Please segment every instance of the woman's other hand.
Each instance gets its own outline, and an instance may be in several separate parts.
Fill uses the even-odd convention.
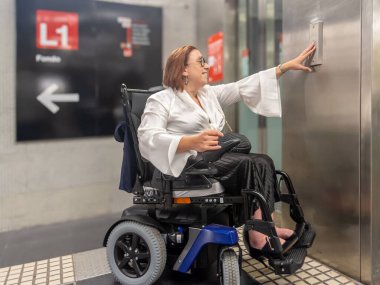
[[[307,72],[311,72],[312,70],[311,68],[304,65],[303,62],[315,51],[316,47],[315,48],[315,43],[312,43],[303,51],[295,58],[278,66],[276,70],[277,77],[281,76],[284,73],[289,70],[301,70]]]
[[[177,148],[177,152],[182,152],[190,150],[195,150],[198,152],[202,152],[210,150],[216,150],[222,148],[219,144],[219,137],[221,137],[224,135],[220,131],[214,130],[205,130],[200,133],[195,135],[185,136],[182,137]]]

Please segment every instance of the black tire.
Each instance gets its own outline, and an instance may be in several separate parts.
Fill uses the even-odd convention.
[[[223,285],[240,285],[240,277],[239,262],[238,257],[233,249],[224,251],[219,261],[220,263],[221,276],[220,277],[220,284]]]
[[[167,256],[165,243],[159,231],[155,228],[131,221],[125,221],[117,225],[112,231],[108,239],[106,249],[108,262],[112,272],[118,281],[124,285],[149,285],[154,283],[161,275],[165,267]]]

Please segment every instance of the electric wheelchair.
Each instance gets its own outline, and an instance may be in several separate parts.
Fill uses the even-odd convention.
[[[296,225],[295,229],[296,243],[290,248],[283,248],[277,235],[268,206],[263,196],[252,189],[244,189],[241,196],[229,196],[218,181],[212,177],[218,172],[213,163],[220,158],[222,154],[230,150],[240,142],[236,138],[221,144],[221,149],[198,154],[178,178],[166,175],[157,170],[152,164],[141,157],[138,146],[137,132],[147,99],[155,91],[147,90],[128,89],[124,83],[121,87],[122,103],[125,117],[124,128],[119,127],[115,133],[118,141],[124,142],[124,151],[129,151],[128,162],[136,167],[137,175],[133,188],[133,206],[124,210],[120,220],[111,226],[105,236],[103,244],[106,248],[108,262],[113,274],[120,283],[129,285],[152,284],[159,279],[165,267],[170,267],[176,272],[191,273],[216,263],[216,272],[221,284],[240,284],[240,271],[242,259],[242,250],[239,245],[236,227],[244,225],[243,236],[245,247],[252,257],[262,262],[266,259],[269,267],[277,274],[291,274],[301,267],[307,253],[306,249],[312,245],[316,233],[306,221],[289,176],[284,171],[276,171],[279,182],[287,191],[278,190],[276,201],[289,204],[290,214]],[[251,228],[266,235],[270,249],[270,253],[262,255],[249,249],[248,232]],[[263,220],[252,220],[250,206],[257,202],[262,211]]]

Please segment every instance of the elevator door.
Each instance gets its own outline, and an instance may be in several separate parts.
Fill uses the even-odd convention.
[[[309,74],[293,71],[286,74],[283,79],[282,91],[283,113],[283,169],[291,175],[304,210],[306,218],[312,223],[318,233],[314,246],[309,252],[313,257],[353,277],[360,279],[360,191],[359,186],[360,156],[360,65],[361,43],[361,19],[360,15],[361,1],[355,0],[283,0],[283,44],[284,60],[292,59],[309,44],[309,22],[323,21],[323,65],[316,67],[315,72]]]

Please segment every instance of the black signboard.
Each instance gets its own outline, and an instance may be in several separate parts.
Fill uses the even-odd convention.
[[[147,88],[161,84],[162,78],[161,64],[162,60],[162,13],[160,8],[144,7],[89,0],[17,0],[17,141],[66,138],[106,135],[112,134],[117,120],[117,110],[119,106],[120,83],[124,82],[130,88]]]

